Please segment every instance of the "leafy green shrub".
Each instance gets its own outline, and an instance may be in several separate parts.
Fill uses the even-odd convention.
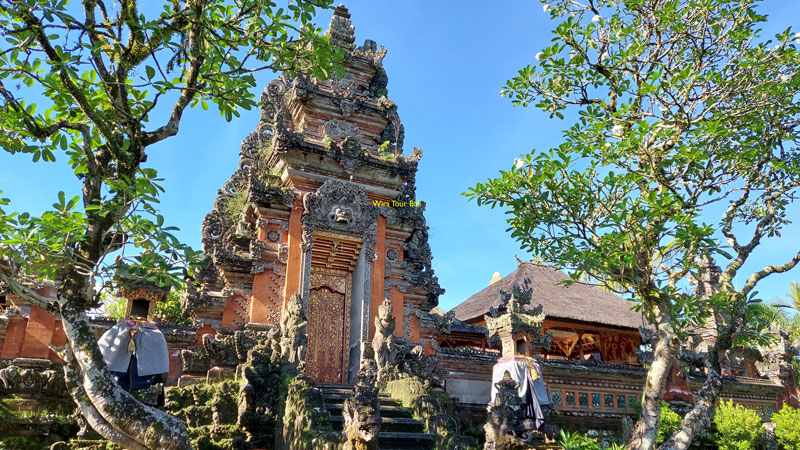
[[[248,192],[245,190],[237,190],[234,194],[227,197],[221,207],[221,213],[227,220],[235,224],[239,221],[239,216],[246,209],[248,202]]]
[[[560,432],[559,441],[559,446],[564,450],[600,450],[601,448],[597,440],[584,435],[582,435],[576,432],[566,432],[562,429]]]
[[[775,435],[778,442],[783,449],[800,449],[800,409],[785,405],[779,412],[773,415],[771,420],[775,425]]]
[[[679,427],[682,421],[682,417],[670,409],[667,403],[662,401],[661,406],[661,416],[656,443],[659,445],[666,441]]]
[[[731,401],[726,402],[722,401],[716,409],[714,420],[717,430],[717,440],[720,450],[750,450],[758,447],[762,437],[763,431],[761,419],[755,411],[746,408],[740,405],[735,404]]]
[[[186,326],[191,325],[192,321],[190,318],[184,316],[180,303],[181,291],[172,290],[168,294],[166,300],[161,302],[156,302],[154,310],[154,318],[156,321],[170,323],[179,326]]]
[[[391,142],[387,140],[382,143],[379,147],[378,151],[378,155],[382,160],[387,161],[394,161],[397,159],[397,155],[393,152],[393,148]]]
[[[169,292],[165,301],[156,302],[154,309],[154,315],[153,319],[158,322],[163,322],[173,324],[177,326],[190,326],[192,322],[190,318],[184,317],[180,304],[181,291],[173,290]],[[127,303],[126,299],[117,297],[111,294],[103,293],[103,305],[101,311],[103,315],[114,320],[118,320],[123,318],[125,314]]]

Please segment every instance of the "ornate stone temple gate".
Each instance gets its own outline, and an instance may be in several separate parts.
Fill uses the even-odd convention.
[[[382,64],[386,51],[370,39],[357,47],[348,11],[340,6],[334,13],[327,36],[346,51],[345,74],[326,80],[282,77],[269,83],[263,94],[262,116],[255,130],[241,144],[239,167],[220,191],[213,209],[203,221],[203,248],[209,262],[196,279],[182,306],[192,315],[199,334],[216,334],[220,340],[241,329],[266,330],[278,324],[291,294],[300,293],[308,319],[307,372],[318,382],[354,384],[362,345],[369,342],[374,332],[373,320],[382,301],[389,297],[395,311],[396,335],[423,347],[426,353],[434,354],[436,330],[430,312],[442,291],[433,273],[423,202],[416,201],[415,176],[422,153],[417,147],[406,155],[403,148],[404,132],[395,103],[386,97],[388,78]]]

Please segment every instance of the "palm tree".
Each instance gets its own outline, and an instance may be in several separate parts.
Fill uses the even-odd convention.
[[[783,297],[788,302],[778,303],[774,304],[775,307],[782,308],[786,308],[793,309],[796,311],[800,311],[800,283],[796,282],[791,282],[789,286],[789,292]]]

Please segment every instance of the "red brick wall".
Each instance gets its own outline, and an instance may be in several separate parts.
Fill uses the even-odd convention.
[[[250,303],[249,300],[239,295],[234,295],[227,299],[223,312],[221,325],[224,327],[240,329],[248,322],[249,316]]]
[[[20,356],[20,354],[25,336],[25,330],[27,323],[27,319],[17,315],[9,318],[9,321],[2,350],[0,353],[0,359],[12,359]]]
[[[66,343],[66,336],[63,327],[62,320],[58,319],[55,322],[55,327],[53,332],[52,341],[52,345],[56,347],[63,347]],[[61,358],[56,355],[51,349],[48,355],[49,359],[57,362],[61,362]]]
[[[55,326],[55,316],[44,309],[36,305],[31,305],[30,313],[25,331],[25,335],[21,351],[21,356],[25,357],[40,358],[48,358],[50,354],[50,350],[48,346],[51,343]]]

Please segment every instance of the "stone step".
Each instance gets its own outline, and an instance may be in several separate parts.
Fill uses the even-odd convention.
[[[382,432],[379,435],[379,447],[382,449],[413,450],[434,450],[435,438],[433,434],[425,433]]]
[[[393,432],[387,432],[381,431],[379,434],[379,449],[384,450],[434,450],[435,438],[433,434],[425,433]],[[342,433],[336,432],[340,435]]]
[[[325,395],[332,394],[345,394],[349,395],[353,393],[353,389],[351,388],[335,387],[323,387],[325,388],[321,388],[321,390]]]
[[[388,417],[404,417],[411,418],[413,414],[410,409],[395,405],[385,405],[381,404],[381,416],[385,418]],[[332,416],[341,416],[343,407],[342,403],[330,403],[326,400],[325,406],[329,411]]]
[[[353,393],[341,393],[323,392],[323,396],[326,403],[340,404],[346,399],[352,397]],[[382,405],[391,405],[402,406],[401,402],[390,397],[387,395],[380,394],[379,398]]]
[[[382,417],[381,432],[419,433],[424,433],[424,424],[419,420],[406,417]],[[344,420],[343,416],[331,416],[331,420],[335,429],[343,428]]]
[[[414,419],[412,410],[402,406],[401,402],[392,398],[387,394],[381,393],[379,397],[381,404],[381,414],[383,422],[379,436],[379,445],[381,449],[392,450],[434,450],[435,438],[432,434],[424,433],[424,424],[420,420]],[[344,419],[342,415],[343,403],[346,399],[353,396],[353,387],[348,385],[334,384],[322,384],[318,386],[322,390],[326,408],[330,414],[334,429],[342,430]]]

